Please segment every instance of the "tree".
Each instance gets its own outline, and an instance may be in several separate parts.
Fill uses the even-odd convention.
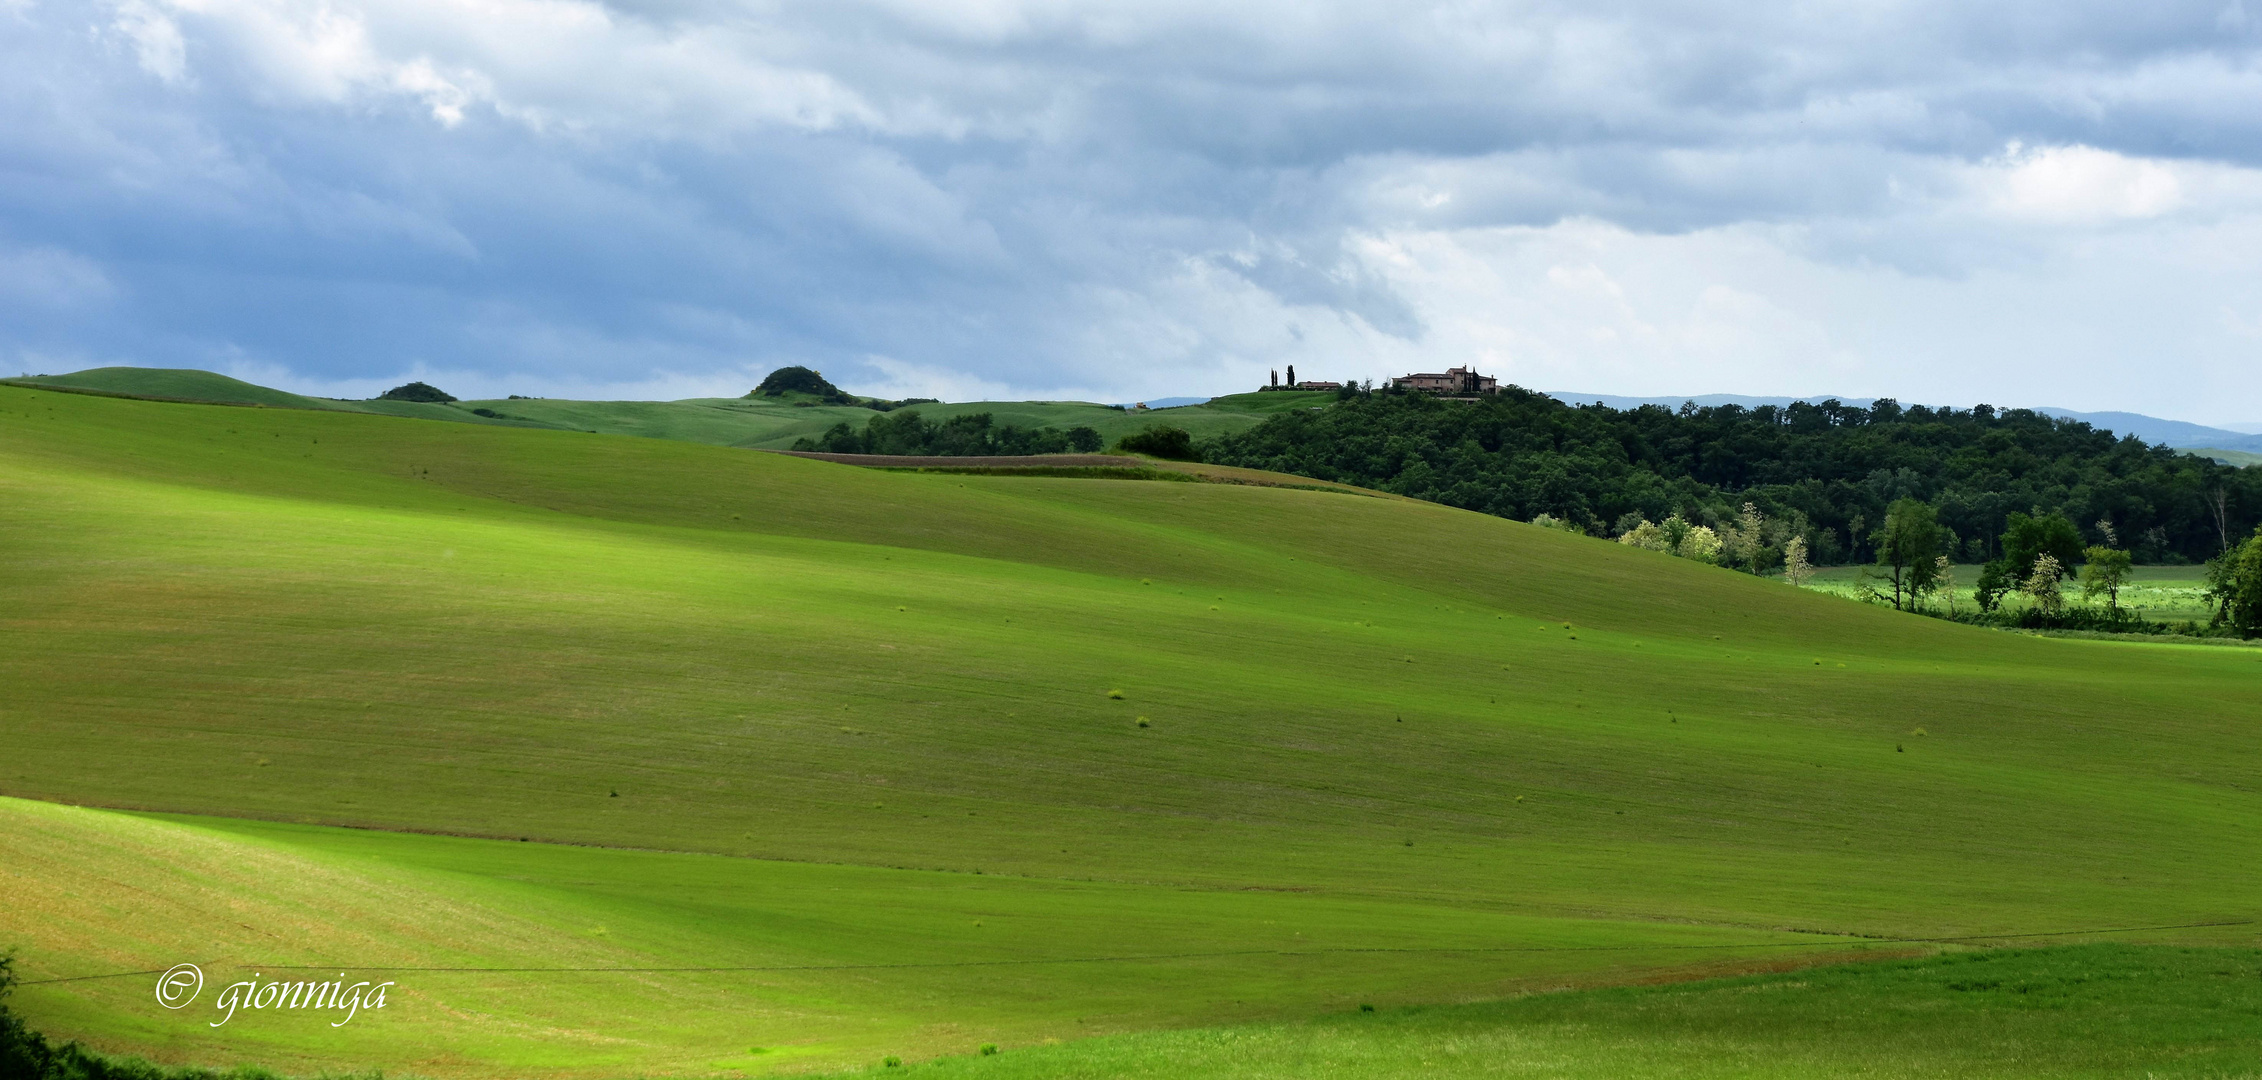
[[[2092,599],[2103,594],[2107,599],[2109,612],[2117,620],[2120,614],[2117,604],[2118,591],[2127,581],[2131,573],[2132,557],[2128,551],[2097,544],[2084,550],[2086,560],[2081,575],[2084,599]]]
[[[1728,561],[1755,575],[1759,573],[1768,551],[1765,535],[1766,519],[1753,502],[1746,501],[1742,506],[1735,520],[1720,531],[1720,538]]]
[[[2262,636],[2262,528],[2258,528],[2253,535],[2208,563],[2206,594],[2218,606],[2214,624],[2220,626],[2227,624],[2247,638]]]
[[[1915,498],[1901,498],[1888,507],[1884,526],[1873,537],[1877,552],[1877,564],[1890,570],[1894,607],[1912,611],[1918,594],[1929,590],[1936,572],[1942,537],[1935,508]]]
[[[1098,431],[1088,426],[1078,426],[1067,429],[1066,437],[1071,449],[1080,453],[1090,453],[1099,451],[1105,443]]]
[[[805,366],[794,365],[779,368],[769,372],[760,385],[745,397],[782,397],[789,393],[802,393],[814,395],[826,404],[848,405],[855,404],[857,400],[833,385],[818,372]]]
[[[1794,586],[1803,587],[1814,575],[1814,568],[1808,560],[1807,545],[1804,536],[1793,536],[1786,542],[1784,550],[1785,570],[1785,579]]]
[[[445,403],[454,402],[459,399],[437,388],[420,381],[416,381],[390,389],[381,395],[378,400],[403,401],[425,403]]]
[[[1935,572],[1933,586],[1935,590],[1946,596],[1947,600],[1949,618],[1955,618],[1956,580],[1951,559],[1946,555],[1939,555],[1935,561]]]
[[[1628,529],[1618,537],[1619,543],[1649,551],[1668,552],[1672,550],[1672,546],[1659,526],[1645,519],[1632,528]]]
[[[1172,460],[1200,460],[1199,455],[1193,446],[1190,434],[1182,428],[1158,425],[1140,432],[1125,436],[1117,444],[1118,450]]]
[[[2062,514],[2029,514],[2013,512],[2007,516],[2007,528],[2001,538],[2001,555],[1984,567],[1978,584],[1979,602],[1983,610],[1993,610],[2003,594],[2022,590],[2040,555],[2049,554],[2061,569],[2082,561],[2084,546],[2077,527]]]
[[[1688,528],[1674,549],[1675,555],[1701,562],[1714,563],[1718,561],[1722,547],[1718,534],[1708,526],[1696,525]]]
[[[2055,617],[2059,612],[2063,602],[2062,586],[2065,576],[2064,568],[2054,555],[2046,553],[2036,557],[2031,573],[2021,582],[2020,591],[2032,599],[2036,607],[2046,615]]]

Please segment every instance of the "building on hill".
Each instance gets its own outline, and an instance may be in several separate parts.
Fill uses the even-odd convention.
[[[1412,373],[1393,380],[1393,385],[1400,389],[1444,395],[1465,396],[1499,393],[1499,384],[1495,378],[1483,376],[1470,367],[1454,367],[1442,373]]]
[[[1292,390],[1315,391],[1337,391],[1347,384],[1331,381],[1304,380],[1300,382],[1295,379],[1295,370],[1292,365],[1287,368],[1287,382],[1283,384],[1278,369],[1272,371],[1267,385],[1258,388],[1259,392]]]

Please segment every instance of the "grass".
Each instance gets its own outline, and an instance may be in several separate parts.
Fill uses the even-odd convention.
[[[1258,486],[885,472],[682,442],[300,410],[218,408],[0,388],[0,792],[25,798],[211,817],[138,821],[290,858],[256,882],[152,854],[104,871],[88,845],[53,841],[40,876],[85,875],[46,910],[87,911],[77,932],[22,905],[0,906],[0,940],[20,944],[27,978],[91,975],[180,956],[174,934],[251,910],[213,943],[220,960],[361,960],[344,942],[545,961],[604,945],[655,958],[1013,959],[1257,943],[1274,951],[1066,973],[1032,965],[815,973],[760,982],[595,981],[545,1013],[521,983],[426,984],[432,1011],[383,1040],[279,1027],[239,1051],[272,1060],[450,1075],[714,1072],[728,1046],[803,1047],[730,1059],[729,1069],[797,1069],[1160,1028],[1283,1020],[1373,1000],[1387,1006],[1702,973],[1706,962],[1663,944],[1709,942],[1748,965],[1784,938],[1977,936],[2249,919],[2262,877],[2251,652],[2037,639],[1917,619],[1671,558],[1423,503]],[[58,1034],[188,1057],[236,1046],[160,1029],[143,987],[60,982],[26,990],[25,1011]],[[355,937],[364,911],[263,893],[338,874],[391,887],[438,922]],[[2251,927],[2160,931],[2150,942],[2252,945]],[[1454,955],[1472,943],[1609,945],[1608,950]],[[104,882],[202,897],[196,919]],[[455,928],[506,916],[492,946]]]
[[[2214,460],[2222,464],[2238,467],[2249,467],[2262,464],[2262,453],[2248,451],[2214,448],[2185,450],[2185,453]]]
[[[1357,1001],[1408,1002],[1606,981],[1660,968],[1728,970],[1790,954],[1853,955],[1878,946],[1820,935],[1543,916],[1426,900],[1214,889],[755,860],[202,818],[138,816],[0,798],[0,864],[10,867],[11,920],[37,927],[27,965],[64,977],[162,970],[185,960],[200,963],[208,988],[191,1009],[152,1009],[150,975],[25,986],[20,1006],[51,1029],[90,1039],[97,1048],[210,1065],[249,1061],[304,1074],[346,1062],[398,1073],[582,1075],[784,1069],[897,1054],[916,1060],[1005,1043],[1343,1009]],[[241,1013],[215,1031],[220,987],[255,976],[301,979],[308,964],[323,978],[396,979],[400,987],[386,1008],[332,1030],[304,1013]]]
[[[2252,950],[2091,946],[1982,952],[1759,975],[1666,987],[1613,989],[1531,996],[1496,1003],[1341,1013],[1308,1021],[1131,1035],[942,1060],[906,1074],[991,1080],[1145,1077],[1329,1080],[1380,1077],[1674,1078],[2089,1077],[2225,1078],[2262,1076],[2262,953]]]
[[[1,380],[6,383],[155,399],[378,414],[473,423],[624,435],[763,449],[789,449],[797,439],[812,437],[843,421],[859,427],[879,413],[863,407],[820,405],[804,394],[778,399],[719,398],[672,401],[584,401],[526,398],[435,404],[375,400],[349,401],[307,397],[259,386],[209,372],[181,369],[107,367],[60,375]],[[1274,392],[1223,396],[1205,404],[1147,411],[1123,410],[1086,402],[975,402],[916,405],[932,421],[972,413],[991,413],[996,424],[1027,428],[1091,426],[1109,442],[1159,423],[1184,427],[1199,438],[1245,429],[1280,411],[1332,402],[1332,393]]]

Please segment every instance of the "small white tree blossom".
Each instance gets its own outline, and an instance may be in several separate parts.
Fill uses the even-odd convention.
[[[1812,578],[1815,569],[1809,560],[1806,539],[1802,536],[1794,536],[1786,542],[1784,550],[1784,573],[1786,581],[1795,586],[1802,587]]]
[[[1646,550],[1657,551],[1669,551],[1671,547],[1661,527],[1644,519],[1634,528],[1628,530],[1619,537],[1618,542]]]
[[[2032,572],[2021,586],[2021,591],[2032,598],[2038,608],[2051,615],[2058,614],[2063,602],[2061,587],[2065,577],[2064,568],[2054,556],[2047,554],[2037,556]]]

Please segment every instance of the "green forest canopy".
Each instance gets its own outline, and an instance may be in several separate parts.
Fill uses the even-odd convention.
[[[1868,561],[1874,534],[1894,500],[1915,497],[1935,506],[1956,560],[1980,563],[1994,558],[2012,512],[2059,512],[2102,540],[2104,521],[2140,563],[2195,562],[2211,558],[2251,531],[2262,517],[2262,469],[2239,469],[2024,409],[1906,407],[1886,398],[1865,409],[1838,404],[1614,409],[1599,404],[1575,406],[1516,387],[1476,402],[1397,392],[1345,393],[1332,409],[1283,413],[1252,429],[1203,442],[1203,460],[1354,484],[1520,520],[1548,513],[1604,536],[1679,513],[1694,523],[1726,524],[1746,501],[1805,538],[1816,563]]]

